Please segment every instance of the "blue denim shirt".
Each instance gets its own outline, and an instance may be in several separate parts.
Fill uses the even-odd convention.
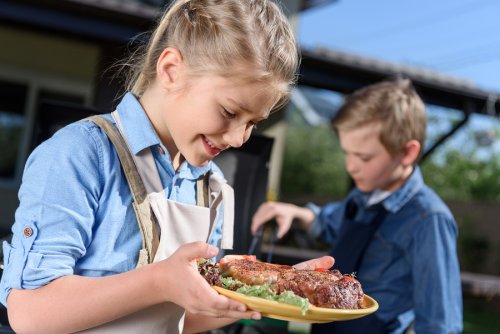
[[[367,249],[361,264],[358,279],[362,285],[364,292],[379,302],[379,309],[376,313],[380,319],[391,322],[391,333],[401,333],[414,321],[415,333],[424,334],[462,333],[462,297],[459,265],[456,247],[457,227],[451,212],[435,192],[425,185],[418,166],[405,184],[381,202],[389,212]],[[350,192],[345,200],[320,207],[309,205],[317,214],[310,231],[313,236],[322,238],[333,245],[344,217],[345,203],[352,198],[358,206],[356,222],[363,223],[363,218],[366,214],[367,202],[370,194],[355,189]]]
[[[76,122],[65,127],[35,149],[27,161],[19,193],[20,205],[16,212],[12,242],[3,244],[5,268],[0,285],[0,300],[5,306],[7,296],[11,289],[36,289],[63,275],[105,276],[125,272],[136,267],[141,241],[141,236],[132,204],[132,197],[114,148],[104,132],[92,122]],[[195,187],[197,178],[209,170],[221,171],[212,162],[202,167],[194,167],[185,162],[180,167],[177,172],[173,169],[172,162],[167,150],[160,141],[142,107],[132,94],[127,94],[117,108],[133,155],[150,146],[157,166],[166,196],[170,199],[188,204],[196,204]],[[217,244],[221,236],[220,226],[211,238],[210,243]],[[108,113],[105,118],[113,120]]]

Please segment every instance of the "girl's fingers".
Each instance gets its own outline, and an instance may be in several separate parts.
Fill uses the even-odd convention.
[[[247,319],[260,320],[262,315],[258,312],[252,311],[247,311],[243,312],[231,310],[214,310],[216,309],[208,311],[208,310],[198,313],[201,315],[218,318],[229,318],[237,320],[242,319]]]
[[[209,316],[221,318],[248,319],[259,320],[261,317],[260,313],[251,310],[247,310],[247,308],[245,304],[239,302],[218,294],[212,308],[208,308],[199,312]]]
[[[199,258],[211,258],[216,256],[219,250],[218,248],[204,242],[198,241],[199,242],[194,242],[186,244],[180,247],[176,252],[179,256],[185,260],[190,261]]]

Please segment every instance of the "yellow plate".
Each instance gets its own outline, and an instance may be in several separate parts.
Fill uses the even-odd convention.
[[[291,305],[256,297],[249,296],[219,287],[213,285],[213,288],[221,294],[246,305],[250,309],[260,312],[263,316],[276,319],[290,321],[314,323],[323,323],[335,321],[348,320],[359,318],[370,314],[376,311],[379,307],[377,302],[371,297],[364,295],[363,303],[366,308],[362,309],[340,309],[322,308],[311,305],[303,316],[299,306]]]

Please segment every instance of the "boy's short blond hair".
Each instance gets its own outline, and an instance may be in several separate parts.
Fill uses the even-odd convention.
[[[380,141],[390,154],[394,156],[402,152],[407,142],[411,140],[417,140],[423,146],[425,142],[426,128],[426,118],[425,105],[415,90],[410,80],[406,79],[396,79],[381,82],[364,87],[351,94],[332,120],[332,126],[336,131],[347,130],[373,123],[380,123],[380,132],[379,137]]]

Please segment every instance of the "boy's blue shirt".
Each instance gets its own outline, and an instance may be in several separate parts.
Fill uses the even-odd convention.
[[[131,205],[132,197],[114,148],[104,132],[92,122],[76,122],[60,130],[51,138],[36,148],[27,161],[19,193],[20,205],[16,212],[14,224],[12,228],[14,235],[11,243],[4,242],[4,271],[0,285],[0,300],[5,306],[7,296],[11,289],[32,289],[40,287],[61,276],[74,274],[86,276],[105,276],[131,270],[136,267],[139,249],[142,241],[134,210]],[[128,93],[116,108],[126,132],[132,155],[146,148],[151,148],[166,195],[169,199],[188,204],[196,204],[196,181],[199,176],[210,170],[222,173],[212,161],[202,167],[195,167],[184,162],[176,173],[173,168],[170,156],[158,137],[139,102],[132,94]],[[217,244],[221,237],[220,221],[218,226],[209,243]],[[30,236],[23,231],[32,231]],[[105,118],[112,120],[108,113]]]
[[[462,333],[462,297],[459,264],[456,251],[457,227],[452,214],[448,208],[435,192],[425,185],[419,168],[417,167],[403,186],[381,202],[389,212],[367,249],[357,276],[362,285],[364,292],[377,300],[379,304],[379,309],[376,314],[380,319],[393,322],[394,327],[391,333],[401,333],[415,320],[415,331],[419,334],[442,333]],[[370,194],[364,193],[354,188],[343,201],[328,204],[322,207],[318,207],[312,204],[307,205],[317,214],[309,232],[315,237],[321,238],[330,244],[335,244],[336,237],[344,217],[345,205],[351,198],[359,206],[355,219],[356,223],[368,223],[372,219],[367,218],[367,202]]]

